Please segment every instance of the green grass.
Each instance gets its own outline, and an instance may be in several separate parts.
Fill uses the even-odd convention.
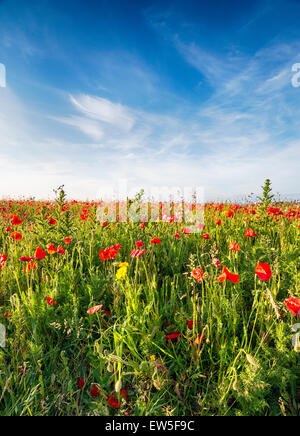
[[[264,207],[256,205],[236,210],[233,218],[225,218],[230,205],[207,205],[205,212],[205,233],[210,233],[210,239],[203,239],[201,234],[184,235],[181,230],[183,223],[148,222],[142,230],[139,223],[111,223],[105,228],[96,219],[96,204],[68,204],[68,210],[61,210],[62,200],[55,203],[15,202],[0,201],[0,256],[3,252],[8,258],[0,273],[0,323],[5,324],[7,337],[6,347],[0,350],[0,415],[168,415],[299,415],[300,396],[299,375],[299,354],[293,349],[291,328],[298,321],[285,309],[284,300],[292,295],[299,298],[299,206],[281,204],[283,213],[292,208],[298,215],[293,217],[268,215]],[[63,246],[67,254],[54,254],[37,261],[37,268],[26,273],[23,269],[26,263],[18,261],[21,256],[33,256],[37,247],[45,249],[48,243]],[[216,279],[222,271],[214,265],[213,259],[218,259],[233,273],[241,275],[236,285],[228,281],[221,283]],[[264,282],[255,275],[257,261],[267,262],[273,271],[270,281]],[[10,214],[17,214],[24,222],[13,228],[24,236],[21,241],[14,241],[6,229],[11,223]],[[99,259],[99,251],[119,242],[122,246],[114,259],[103,261]],[[107,400],[116,390],[127,389],[128,403],[122,394],[119,408],[111,407]],[[131,258],[130,254],[138,240],[143,240],[146,253],[138,258]],[[129,262],[125,280],[116,280],[119,262]],[[88,315],[87,310],[98,303],[112,313]],[[200,284],[190,275],[196,266],[204,270],[204,280]],[[242,250],[233,253],[228,250],[229,242],[237,242]],[[253,228],[258,238],[245,238],[246,228]],[[174,331],[182,333],[178,339],[166,340],[165,336]],[[81,220],[82,207],[87,207],[88,220]],[[97,384],[100,396],[93,398],[90,392]],[[85,380],[84,389],[76,387],[79,376]],[[153,237],[161,238],[161,245],[149,244]],[[58,303],[53,307],[47,304],[46,297],[50,297]],[[47,223],[50,215],[58,221],[54,227]],[[194,344],[200,333],[205,337],[201,344]],[[65,237],[72,238],[72,244],[64,244]],[[190,329],[185,323],[192,320],[194,326]],[[173,237],[177,230],[180,234],[180,241]],[[222,226],[214,225],[220,217]],[[249,213],[254,207],[256,214]]]

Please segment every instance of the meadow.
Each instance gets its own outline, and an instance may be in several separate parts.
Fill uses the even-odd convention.
[[[0,200],[0,321],[6,333],[5,347],[0,348],[0,415],[7,415],[169,416],[242,415],[275,415],[298,416],[300,411],[299,354],[296,325],[300,315],[299,204],[253,202],[248,204],[210,203],[205,205],[205,221],[200,233],[191,233],[185,222],[178,222],[172,214],[166,215],[162,204],[159,216],[151,221],[133,222],[121,218],[115,222],[100,222],[96,214],[100,203],[68,201],[62,189],[54,202],[45,202],[30,200]]]

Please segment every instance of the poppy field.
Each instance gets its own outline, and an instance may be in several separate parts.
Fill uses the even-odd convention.
[[[160,207],[160,214],[154,219],[136,223],[121,217],[115,222],[102,222],[96,217],[99,203],[69,201],[62,190],[54,202],[0,200],[0,322],[5,330],[5,346],[0,348],[0,415],[170,416],[241,415],[274,415],[297,416],[300,410],[299,353],[296,324],[300,322],[299,203],[248,204],[211,203],[205,204],[204,221],[200,233],[192,233],[187,225]]]

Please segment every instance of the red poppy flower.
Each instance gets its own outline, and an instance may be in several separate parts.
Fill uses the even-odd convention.
[[[194,324],[193,320],[188,320],[186,323],[187,327],[191,329],[192,327],[193,329],[193,324]],[[198,324],[200,324],[200,321],[198,321]]]
[[[168,340],[172,340],[176,339],[182,335],[177,331],[174,331],[170,334],[165,336],[165,339]]]
[[[0,271],[4,266],[6,262],[7,258],[8,257],[4,254],[1,254],[0,257]]]
[[[72,242],[71,238],[69,237],[68,237],[64,239],[64,242],[67,244],[71,244]]]
[[[245,233],[245,237],[257,237],[258,235],[254,233],[254,230],[250,228],[248,228]]]
[[[294,297],[287,298],[284,302],[287,308],[292,314],[294,316],[300,316],[300,301],[298,298]]]
[[[150,243],[153,244],[160,244],[161,242],[162,241],[158,238],[153,238]]]
[[[269,281],[272,275],[272,272],[270,266],[269,267],[268,263],[262,263],[258,262],[256,266],[255,272],[258,277],[262,280],[265,281]]]
[[[144,229],[145,225],[145,223],[141,223],[140,225],[140,229]]]
[[[22,239],[22,235],[18,232],[12,232],[10,235],[10,237],[16,240],[17,241],[23,240]]]
[[[35,270],[37,267],[37,262],[29,262],[25,268],[24,269],[25,272],[28,272],[33,269]]]
[[[19,216],[14,215],[12,217],[12,225],[18,225],[22,224],[23,221],[18,217]]]
[[[144,249],[142,250],[136,249],[132,251],[130,255],[131,258],[138,257],[139,257],[147,251]]]
[[[94,386],[91,390],[91,395],[94,399],[95,398],[99,397],[100,393],[100,392],[97,386]]]
[[[143,242],[141,241],[137,241],[135,245],[136,245],[137,248],[140,248],[144,246]]]
[[[49,224],[52,225],[56,225],[57,223],[57,221],[53,218],[51,217],[48,221]]]
[[[111,249],[115,249],[118,253],[119,252],[121,245],[120,243],[116,244],[115,244],[110,247]]]
[[[179,240],[180,239],[180,235],[177,233],[175,233],[174,236],[176,238]]]
[[[221,224],[221,219],[218,219],[216,223],[216,226],[220,226]]]
[[[51,243],[47,245],[47,250],[49,254],[53,254],[57,252],[57,250],[54,246],[54,244],[51,244]]]
[[[4,230],[8,232],[12,230],[12,226],[11,228],[10,226],[6,228],[6,229]]]
[[[30,262],[35,258],[31,257],[25,257],[27,256],[23,257],[20,257],[19,260],[23,262]]]
[[[196,268],[196,269],[192,271],[192,275],[200,284],[203,280],[204,273],[202,268]]]
[[[210,235],[208,234],[204,234],[202,235],[203,239],[210,239]]]
[[[42,248],[38,247],[36,250],[35,254],[35,258],[40,260],[45,258],[47,254]]]
[[[240,247],[239,247],[238,243],[234,242],[231,242],[229,246],[229,250],[236,251],[240,251]]]
[[[83,388],[85,385],[84,379],[81,377],[80,377],[77,382],[77,386],[79,389],[83,389]]]
[[[228,280],[235,284],[238,283],[239,279],[240,276],[236,274],[231,273],[227,270],[225,266],[223,266],[223,269],[222,274],[216,279],[221,283],[222,283],[226,280]]]
[[[99,305],[97,305],[87,310],[87,314],[91,315],[99,311],[103,306],[103,304]]]
[[[104,261],[104,260],[113,259],[115,258],[120,248],[120,244],[118,244],[107,248],[104,250],[100,250],[99,255],[100,259]]]
[[[61,245],[59,245],[57,249],[57,253],[61,254],[65,254],[65,251]]]
[[[56,301],[49,297],[46,297],[46,302],[47,300],[48,305],[53,306],[57,304]]]
[[[115,394],[113,394],[113,395],[109,397],[108,402],[112,407],[117,408],[121,406],[121,403],[117,401]],[[120,391],[120,398],[123,394],[127,403],[128,401],[127,391],[124,389]]]

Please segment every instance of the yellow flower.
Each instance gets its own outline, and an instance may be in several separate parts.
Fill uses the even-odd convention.
[[[119,268],[117,272],[116,273],[116,278],[119,280],[121,280],[125,278],[127,274],[127,267],[123,266],[124,267]]]
[[[155,361],[156,357],[155,355],[151,355],[150,358],[151,361]]]
[[[123,262],[119,264],[119,267],[121,268],[125,267],[123,268],[127,267],[126,268],[130,265],[126,262]]]

